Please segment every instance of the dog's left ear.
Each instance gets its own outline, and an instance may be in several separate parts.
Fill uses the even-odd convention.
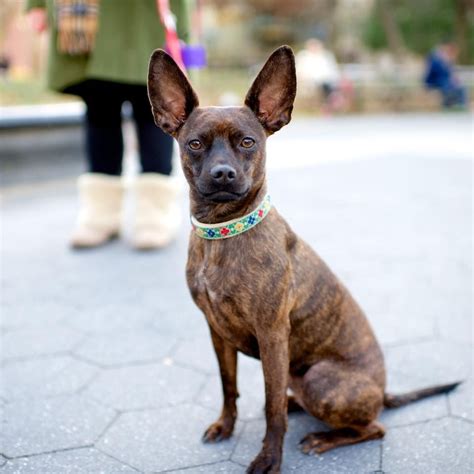
[[[154,118],[156,125],[163,129],[168,134],[175,136],[179,130],[191,113],[199,104],[197,96],[186,77],[172,58],[164,50],[158,49],[153,52],[150,59],[148,77],[148,93],[152,108]]]
[[[268,134],[272,134],[290,122],[293,105],[296,94],[296,82],[295,61],[292,49],[288,46],[282,46],[273,52],[256,78],[246,96],[245,103],[255,114],[260,122],[266,130]]]

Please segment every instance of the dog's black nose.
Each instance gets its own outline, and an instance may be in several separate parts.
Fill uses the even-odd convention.
[[[216,165],[209,171],[215,183],[224,184],[233,181],[236,177],[236,173],[235,169],[228,165],[220,165]]]

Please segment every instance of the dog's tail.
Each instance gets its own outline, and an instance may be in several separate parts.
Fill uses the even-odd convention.
[[[436,386],[425,388],[402,394],[395,395],[386,393],[384,396],[384,406],[387,408],[393,408],[400,407],[415,401],[428,397],[435,395],[440,394],[448,393],[453,390],[463,382],[459,381],[454,383]]]

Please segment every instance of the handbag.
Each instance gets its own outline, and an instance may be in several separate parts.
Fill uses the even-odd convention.
[[[175,61],[180,68],[185,72],[190,68],[202,68],[207,64],[205,48],[201,45],[187,45],[179,40],[176,27],[176,19],[169,6],[169,0],[156,0],[157,8],[160,19],[165,31],[165,49]]]

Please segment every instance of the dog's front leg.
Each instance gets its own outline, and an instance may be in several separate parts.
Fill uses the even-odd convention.
[[[237,413],[236,401],[239,395],[237,389],[237,350],[227,343],[216,333],[211,329],[211,336],[219,365],[224,399],[222,411],[219,419],[208,428],[204,434],[203,439],[206,442],[216,442],[230,437],[233,431]]]
[[[287,427],[287,395],[289,364],[289,356],[288,345],[289,329],[280,327],[267,331],[257,335],[265,382],[266,408],[266,431],[262,449],[247,470],[247,474],[279,473],[282,457],[282,450],[284,437]]]

